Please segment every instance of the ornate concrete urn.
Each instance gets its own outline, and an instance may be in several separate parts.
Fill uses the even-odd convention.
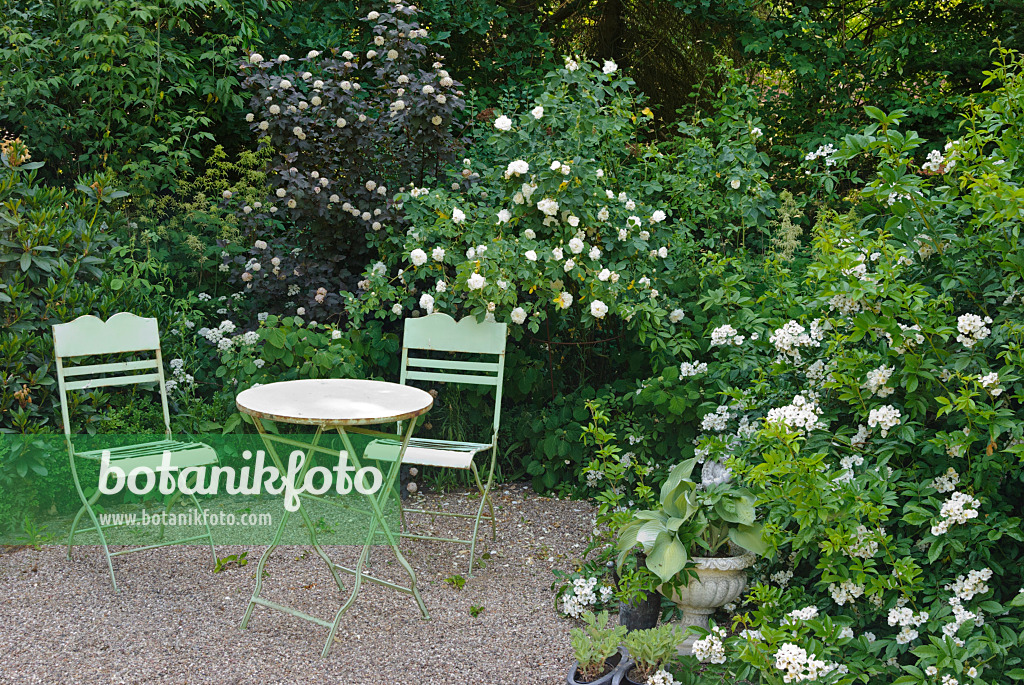
[[[745,589],[747,584],[747,569],[755,563],[756,555],[749,553],[736,556],[711,558],[697,557],[692,558],[697,567],[698,580],[691,577],[687,586],[676,588],[669,588],[663,585],[659,587],[658,591],[675,603],[684,614],[680,624],[683,629],[693,626],[709,629],[709,617],[718,608],[737,599]],[[690,634],[679,647],[680,655],[688,655],[692,653],[692,646],[699,636]]]

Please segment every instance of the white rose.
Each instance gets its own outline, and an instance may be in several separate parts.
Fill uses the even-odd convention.
[[[608,307],[602,300],[595,300],[591,302],[590,311],[591,315],[595,318],[604,318],[608,311]]]
[[[462,210],[458,208],[454,208],[452,212],[452,221],[457,224],[461,223],[465,220],[466,216]]]
[[[534,118],[538,120],[542,118],[544,114],[544,108],[539,105],[532,109],[530,113]]]
[[[510,316],[512,321],[517,324],[522,324],[526,318],[526,314],[525,310],[521,307],[517,307],[513,309]]]
[[[580,254],[583,250],[585,246],[582,240],[575,237],[570,240],[568,244],[569,248],[573,254]]]
[[[410,255],[410,259],[412,263],[416,266],[420,266],[427,262],[427,256],[424,250],[418,248],[411,251]]]
[[[508,209],[503,209],[498,212],[497,216],[499,223],[507,223],[511,218],[511,213]]]
[[[528,261],[534,262],[537,261],[537,253],[533,250],[528,250],[524,255]]]
[[[508,132],[512,127],[512,121],[506,116],[503,115],[498,117],[495,121],[494,126],[499,130]]]
[[[478,273],[474,273],[467,279],[467,287],[471,290],[479,290],[483,288],[486,282],[485,278]]]
[[[603,65],[602,71],[605,75],[609,75],[613,73],[617,70],[617,66],[615,62],[610,60],[606,60]]]
[[[609,280],[611,273],[609,269],[605,268],[599,272],[598,277],[599,281],[605,282]]]
[[[739,179],[734,179],[730,181],[730,183],[731,187],[735,190],[740,188],[741,183]]]
[[[529,228],[527,228],[524,232],[524,237],[531,240],[536,238],[536,234],[534,230]]]

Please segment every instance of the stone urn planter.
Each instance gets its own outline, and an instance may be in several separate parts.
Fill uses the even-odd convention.
[[[755,563],[757,557],[749,552],[736,556],[712,558],[695,557],[691,560],[696,564],[697,580],[691,577],[687,585],[677,588],[659,586],[658,591],[675,603],[684,615],[679,625],[684,629],[694,626],[710,629],[709,617],[718,608],[737,599],[747,587],[747,569]],[[681,655],[692,655],[692,646],[699,636],[690,634],[678,648]]]

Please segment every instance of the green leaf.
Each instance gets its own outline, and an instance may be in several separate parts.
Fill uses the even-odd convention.
[[[765,555],[768,549],[768,545],[764,539],[762,526],[756,523],[751,525],[742,524],[729,530],[729,537],[735,544],[758,555]]]
[[[669,538],[667,532],[665,537],[649,552],[646,561],[647,567],[661,579],[664,584],[670,581],[685,567],[688,558],[686,550],[682,543],[674,537]]]

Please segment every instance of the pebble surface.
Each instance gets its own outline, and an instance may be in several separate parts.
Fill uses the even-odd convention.
[[[493,492],[498,520],[497,541],[486,535],[479,544],[491,555],[459,591],[444,581],[456,574],[466,576],[469,545],[403,540],[402,549],[416,573],[431,620],[424,621],[410,596],[367,583],[343,619],[334,645],[327,659],[319,657],[328,629],[271,609],[258,606],[246,631],[238,629],[254,586],[256,562],[265,547],[217,547],[219,557],[248,550],[251,564],[214,574],[208,547],[171,546],[113,558],[120,591],[113,593],[99,547],[76,547],[74,560],[67,561],[64,547],[0,548],[0,683],[219,683],[313,683],[534,685],[562,683],[572,658],[569,642],[570,621],[557,617],[551,590],[552,568],[570,568],[591,532],[594,509],[586,503],[539,497],[523,484],[506,484]],[[323,563],[310,548],[281,546],[268,562],[262,596],[330,621],[344,600]],[[460,490],[444,494],[427,493],[416,498],[415,505],[469,513],[478,501]],[[414,532],[468,537],[465,519],[410,517]],[[371,572],[398,582],[403,579],[388,547],[373,549]],[[359,547],[327,547],[328,554],[340,565],[354,567]],[[341,573],[347,596],[353,577]],[[470,607],[484,607],[476,618]]]

